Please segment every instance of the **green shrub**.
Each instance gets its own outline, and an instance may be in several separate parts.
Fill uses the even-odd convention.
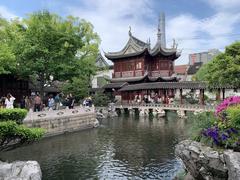
[[[92,97],[93,101],[93,104],[96,106],[107,106],[108,104],[109,102],[110,104],[110,97],[103,93],[97,92],[99,93],[97,93]]]
[[[240,129],[240,105],[236,106],[232,106],[227,108],[226,110],[228,122],[231,127],[234,127]]]
[[[217,119],[215,117],[213,112],[203,112],[196,115],[189,116],[189,120],[193,121],[192,127],[189,130],[190,137],[194,140],[199,141],[201,140],[202,134],[202,130],[210,127],[216,123]]]
[[[0,151],[2,150],[9,149],[7,148],[15,146],[13,147],[19,146],[23,144],[32,142],[38,140],[44,135],[45,131],[44,129],[38,128],[30,128],[23,126],[25,125],[20,125],[13,121],[7,121],[3,122],[0,122]]]
[[[17,122],[19,124],[21,124],[23,120],[27,114],[27,110],[23,109],[16,108],[12,109],[0,109],[0,121],[6,121],[11,120]]]

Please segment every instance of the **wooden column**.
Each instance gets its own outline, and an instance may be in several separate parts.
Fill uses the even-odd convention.
[[[205,103],[204,93],[204,89],[202,89],[202,105],[206,104]]]
[[[225,88],[223,88],[222,91],[222,100],[226,99],[225,98]]]
[[[200,89],[200,105],[204,105],[204,89]]]
[[[216,98],[217,102],[218,101],[222,100],[220,98],[221,94],[219,93],[221,93],[221,89],[217,89]]]
[[[180,89],[180,104],[183,104],[182,91],[182,89]]]

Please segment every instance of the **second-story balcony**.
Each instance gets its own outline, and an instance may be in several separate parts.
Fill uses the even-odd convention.
[[[136,70],[134,71],[130,71],[116,72],[113,73],[113,78],[119,78],[134,77],[139,77],[144,75],[144,71],[140,70]]]

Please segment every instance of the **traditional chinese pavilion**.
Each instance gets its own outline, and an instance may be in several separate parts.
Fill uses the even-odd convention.
[[[159,97],[174,96],[174,89],[167,89],[159,87],[152,90],[149,86],[155,83],[159,83],[176,82],[178,81],[174,73],[174,61],[180,56],[180,52],[177,51],[177,46],[174,41],[171,48],[166,48],[165,29],[165,17],[163,13],[160,16],[159,20],[157,36],[157,41],[154,47],[151,49],[150,41],[144,42],[133,36],[130,28],[129,33],[129,39],[126,45],[121,51],[117,52],[111,52],[105,53],[106,57],[113,62],[114,66],[114,70],[113,77],[110,84],[105,85],[105,91],[114,91],[116,95],[120,96],[122,101],[134,100],[137,94],[142,99],[144,95],[154,95],[158,94]]]

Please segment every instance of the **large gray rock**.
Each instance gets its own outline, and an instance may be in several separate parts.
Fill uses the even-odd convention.
[[[228,179],[228,170],[226,166],[225,167],[225,162],[223,158],[223,154],[210,148],[211,147],[204,146],[200,143],[194,141],[188,140],[187,140],[180,142],[176,147],[175,152],[178,157],[182,160],[185,166],[187,171],[196,179],[217,180],[223,180]]]
[[[37,161],[17,161],[12,163],[0,162],[0,180],[41,180],[42,175],[40,167]]]
[[[226,165],[228,169],[228,175],[230,180],[240,180],[240,153],[238,152],[233,152],[232,150],[228,150],[224,152],[224,158],[226,162]]]

